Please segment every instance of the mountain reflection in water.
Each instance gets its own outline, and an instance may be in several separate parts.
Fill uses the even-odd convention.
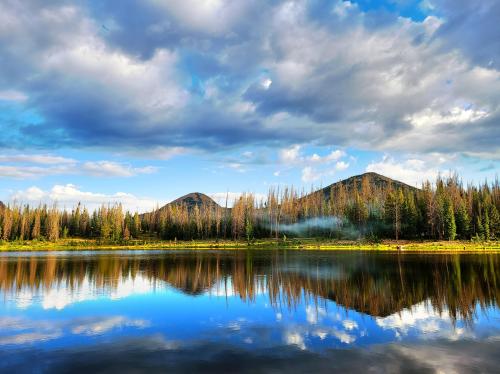
[[[91,356],[120,370],[169,368],[184,371],[212,368],[215,372],[224,369],[219,361],[244,363],[243,356],[263,359],[261,369],[299,370],[299,366],[288,366],[300,356],[318,370],[329,369],[334,358],[338,369],[364,364],[368,365],[378,356],[397,357],[396,369],[443,369],[441,364],[415,362],[415,353],[432,355],[433,347],[455,354],[478,350],[483,358],[458,368],[483,369],[496,364],[495,350],[500,342],[498,302],[500,297],[500,256],[494,254],[476,255],[467,254],[441,255],[346,252],[250,251],[195,251],[115,252],[3,254],[0,258],[0,344],[0,366],[25,370],[28,357],[37,357],[56,364],[44,368],[63,370],[72,363],[72,369],[95,370],[92,361],[78,362],[81,357]],[[334,349],[351,347],[340,361]],[[286,364],[281,360],[290,354],[295,358]],[[127,358],[112,355],[116,352],[127,352]],[[373,364],[382,371],[392,368]],[[204,353],[193,358],[194,351]],[[127,362],[135,356],[135,364]],[[388,357],[385,365],[392,362]]]

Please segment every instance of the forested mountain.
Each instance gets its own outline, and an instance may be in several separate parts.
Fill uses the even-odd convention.
[[[395,189],[403,189],[414,190],[418,189],[407,184],[373,172],[368,172],[363,174],[354,176],[348,178],[332,184],[315,192],[316,193],[322,192],[327,200],[330,198],[331,192],[337,190],[341,184],[349,193],[355,190],[361,193],[363,189],[371,188],[369,189],[386,189],[390,188]]]
[[[178,205],[176,206],[184,205],[191,210],[196,206],[200,209],[203,208],[210,208],[214,209],[220,206],[213,200],[213,199],[206,195],[202,193],[197,192],[193,192],[185,195],[163,206],[160,210],[165,209],[169,206]]]
[[[500,236],[500,186],[498,180],[488,184],[464,186],[457,176],[446,178],[439,177],[434,183],[428,182],[417,188],[374,173],[368,173],[353,177],[308,194],[299,192],[293,188],[271,188],[265,201],[256,201],[252,194],[244,194],[227,210],[202,193],[191,193],[151,212],[141,215],[123,211],[121,205],[103,206],[92,213],[79,204],[71,211],[61,211],[55,206],[9,206],[0,210],[0,238],[4,240],[21,240],[32,239],[55,240],[62,236],[81,237],[117,241],[134,238],[183,239],[246,239],[290,236],[303,237],[323,237],[343,239],[373,238],[452,240],[456,239],[497,240]]]

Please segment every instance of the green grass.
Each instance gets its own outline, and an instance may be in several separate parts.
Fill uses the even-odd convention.
[[[307,238],[280,240],[271,239],[261,240],[255,240],[249,243],[245,241],[234,241],[226,240],[166,241],[150,239],[144,240],[131,240],[123,243],[105,242],[83,239],[74,238],[70,239],[62,239],[56,242],[38,241],[26,241],[0,242],[0,251],[44,251],[67,250],[106,250],[129,249],[135,250],[172,249],[245,249],[249,248],[262,249],[282,248],[304,250],[363,250],[386,251],[395,251],[399,249],[403,251],[434,252],[469,252],[500,251],[500,242],[494,241],[477,243],[469,241],[424,241],[420,242],[414,241],[383,241],[379,243],[372,243],[364,241],[349,241]]]

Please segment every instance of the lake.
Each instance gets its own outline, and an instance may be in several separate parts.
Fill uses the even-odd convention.
[[[117,251],[0,253],[0,372],[136,372],[147,371],[188,372],[324,372],[341,371],[362,372],[500,372],[500,256],[495,254],[430,254],[275,250],[203,251]]]

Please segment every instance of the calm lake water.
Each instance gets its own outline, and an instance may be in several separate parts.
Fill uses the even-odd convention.
[[[344,252],[263,251],[175,251],[56,252],[48,253],[0,253],[0,372],[135,372],[146,371],[191,372],[328,372],[344,370],[355,372],[500,372],[500,255],[439,255]]]

